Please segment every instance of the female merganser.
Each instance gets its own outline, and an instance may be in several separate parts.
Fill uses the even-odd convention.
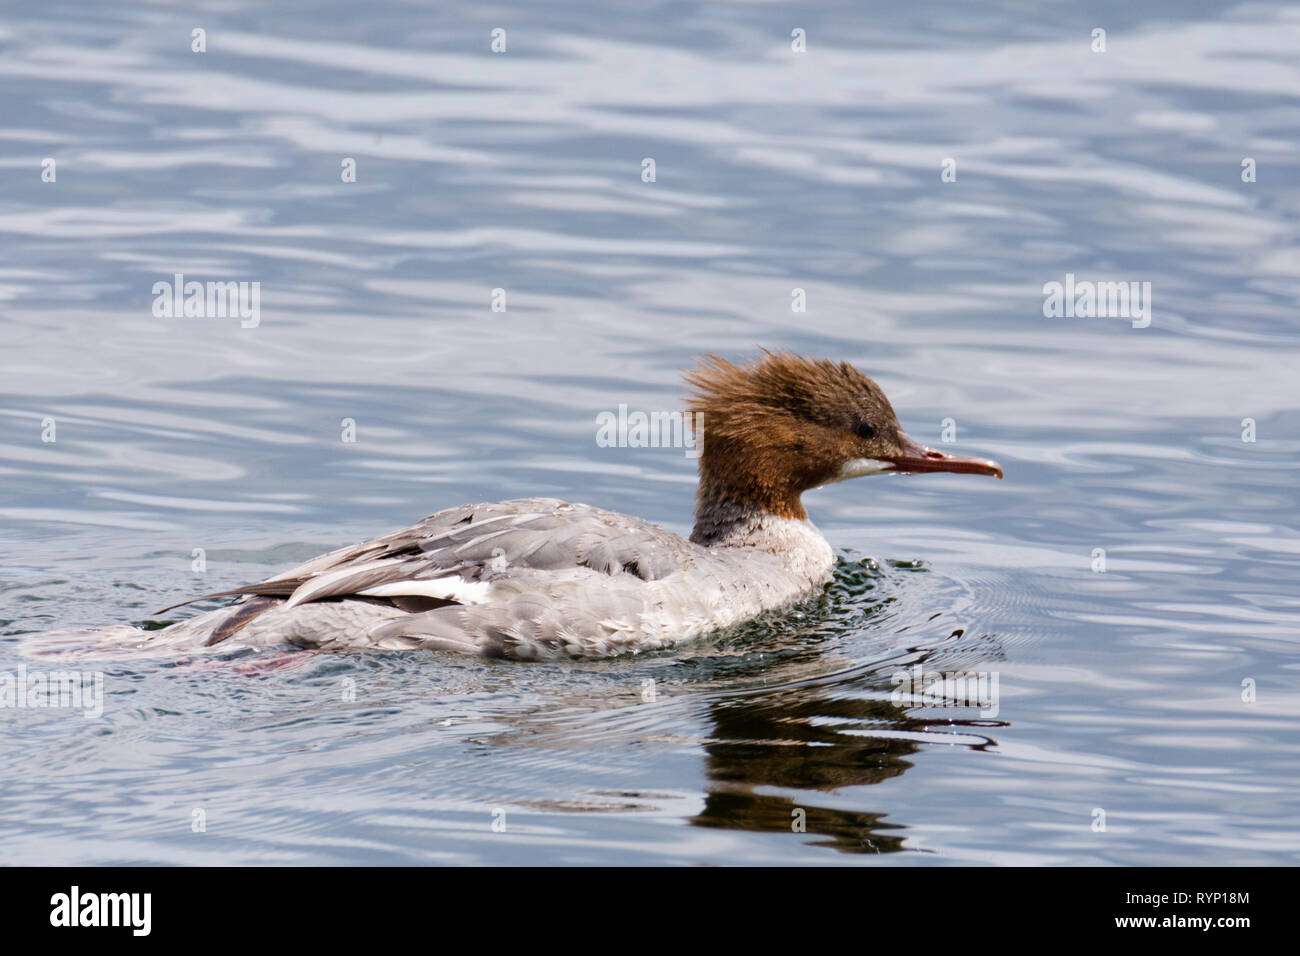
[[[820,485],[878,473],[952,472],[1003,476],[994,461],[953,456],[924,447],[905,435],[881,387],[850,364],[766,352],[751,364],[736,365],[712,355],[686,377],[700,452],[695,526],[689,541],[638,518],[560,500],[535,498],[457,507],[436,513],[403,530],[321,556],[268,580],[191,600],[241,596],[239,602],[150,633],[126,625],[75,633],[99,638],[99,646],[192,649],[230,642],[248,646],[293,645],[304,649],[449,650],[490,657],[524,659],[602,657],[677,644],[804,598],[828,582],[834,561],[830,545],[808,519],[800,495]]]

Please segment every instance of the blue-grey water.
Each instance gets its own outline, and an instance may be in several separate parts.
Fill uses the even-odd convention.
[[[57,628],[184,618],[160,606],[248,581],[462,502],[543,494],[615,508],[689,531],[695,464],[687,448],[606,447],[596,441],[600,413],[680,408],[680,371],[706,351],[743,359],[763,346],[850,360],[878,379],[919,441],[1003,463],[1006,481],[958,475],[865,478],[809,493],[808,511],[843,557],[832,587],[800,608],[663,653],[597,662],[522,665],[434,654],[258,655],[204,662],[126,656],[93,664],[104,679],[101,717],[70,708],[0,708],[0,858],[9,863],[1292,864],[1300,860],[1300,535],[1296,519],[1300,423],[1300,12],[1288,3],[817,3],[121,3],[79,1],[6,7],[0,38],[0,676],[53,666],[24,654],[29,635]],[[155,316],[154,283],[185,280],[261,283],[258,319]],[[1044,285],[1080,281],[1149,283],[1150,318],[1046,316]],[[898,694],[896,674],[917,667],[997,678],[997,708],[939,705]]]

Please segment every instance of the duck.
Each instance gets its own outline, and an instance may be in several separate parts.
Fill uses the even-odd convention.
[[[437,512],[397,531],[324,554],[266,580],[192,598],[162,610],[159,615],[197,601],[236,599],[232,603],[151,632],[127,625],[87,630],[101,647],[180,650],[281,647],[315,651],[435,651],[523,661],[604,658],[671,647],[799,602],[820,591],[831,579],[835,553],[802,506],[803,493],[828,484],[879,474],[958,473],[1003,477],[1002,467],[993,460],[955,456],[926,447],[907,436],[881,386],[849,362],[765,350],[755,359],[735,363],[711,354],[684,375],[699,471],[692,533],[686,539],[646,520],[589,505],[541,497],[462,505]]]

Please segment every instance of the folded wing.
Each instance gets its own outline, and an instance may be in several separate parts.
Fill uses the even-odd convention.
[[[484,654],[484,643],[508,645],[519,629],[554,632],[552,643],[565,644],[566,613],[576,626],[613,629],[624,625],[618,618],[637,613],[658,588],[648,587],[690,567],[702,549],[652,524],[597,508],[550,499],[526,499],[457,507],[430,516],[400,531],[322,555],[268,580],[191,600],[236,596],[249,598],[235,608],[229,626],[220,627],[206,643],[221,641],[272,608],[279,613],[308,603],[349,599],[386,604],[407,613],[385,623],[380,639],[429,637],[430,647],[472,640]],[[577,595],[584,603],[565,608],[564,601]],[[454,612],[478,609],[472,619]]]

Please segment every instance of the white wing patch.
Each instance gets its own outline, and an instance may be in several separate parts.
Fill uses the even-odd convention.
[[[492,586],[489,582],[468,582],[456,575],[443,578],[392,582],[359,591],[358,595],[378,597],[409,596],[421,596],[452,601],[465,605],[488,604],[488,596]]]

